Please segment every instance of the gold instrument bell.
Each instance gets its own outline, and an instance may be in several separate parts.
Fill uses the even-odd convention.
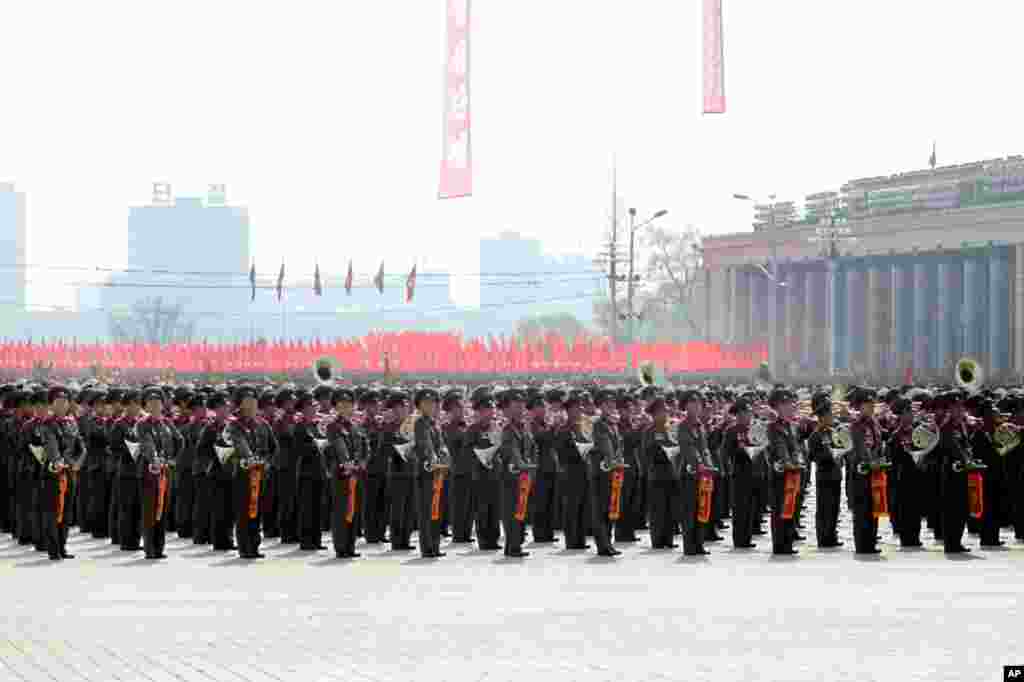
[[[321,357],[314,362],[312,369],[314,377],[319,385],[332,385],[334,382],[334,376],[337,363],[333,358],[327,357]]]
[[[1005,422],[998,425],[993,435],[993,440],[996,446],[997,451],[1000,456],[1005,456],[1020,444],[1021,440],[1020,431],[1014,426]]]
[[[960,388],[971,393],[975,393],[980,390],[984,380],[984,371],[982,365],[972,358],[966,357],[959,360],[956,365],[954,376],[955,383]]]

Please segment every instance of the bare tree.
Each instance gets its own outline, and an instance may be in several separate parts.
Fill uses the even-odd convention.
[[[192,341],[195,322],[184,318],[184,306],[180,303],[172,303],[165,301],[161,296],[137,301],[125,310],[111,313],[110,318],[111,335],[119,342],[135,342],[155,344],[166,344]]]
[[[516,334],[521,338],[529,340],[535,340],[551,332],[565,339],[570,342],[586,332],[586,328],[576,317],[569,313],[551,313],[522,318],[516,323]]]
[[[642,308],[650,315],[662,318],[672,329],[682,325],[693,335],[700,335],[700,328],[696,315],[695,298],[698,278],[703,268],[700,231],[691,225],[681,231],[659,226],[654,226],[645,232],[643,242],[647,255],[643,286],[641,292],[643,303]],[[657,311],[659,307],[667,309],[659,316]]]

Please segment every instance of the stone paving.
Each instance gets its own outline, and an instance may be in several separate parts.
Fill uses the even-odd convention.
[[[902,551],[885,531],[884,554],[866,559],[854,557],[846,512],[843,549],[819,550],[809,540],[796,558],[772,558],[766,536],[755,551],[733,550],[729,541],[711,544],[712,556],[685,560],[678,551],[651,550],[646,536],[617,559],[527,544],[532,556],[520,561],[462,546],[447,547],[448,557],[433,561],[360,544],[363,558],[353,562],[336,561],[330,551],[311,554],[271,541],[263,545],[269,558],[253,563],[170,536],[167,561],[152,563],[77,533],[68,544],[77,559],[58,563],[6,540],[0,541],[0,561],[6,605],[0,649],[0,681],[145,681],[496,680],[787,680],[1000,680],[1004,664],[1024,663],[1021,637],[1024,546],[1009,542],[1006,551],[974,551],[967,557],[947,558],[928,536],[924,551]]]

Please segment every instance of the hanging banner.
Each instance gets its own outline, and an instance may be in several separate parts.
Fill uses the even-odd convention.
[[[726,113],[724,81],[724,55],[722,9],[722,0],[704,0],[703,7],[703,113]]]
[[[447,0],[447,50],[444,83],[443,157],[441,161],[439,199],[466,197],[472,195],[472,155],[470,129],[470,0]]]

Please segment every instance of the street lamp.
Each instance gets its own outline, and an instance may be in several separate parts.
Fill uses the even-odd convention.
[[[631,343],[634,339],[634,322],[639,316],[634,312],[633,301],[635,282],[637,278],[634,273],[635,261],[635,236],[639,230],[648,226],[658,219],[667,215],[668,211],[663,209],[658,211],[645,221],[639,224],[635,223],[637,211],[634,207],[629,209],[630,227],[629,262],[627,288],[627,305],[628,311],[626,315],[628,323],[628,335]]]
[[[832,210],[826,219],[827,224],[815,229],[815,235],[807,241],[821,245],[821,256],[826,259],[827,267],[826,346],[828,373],[830,377],[834,376],[835,370],[835,311],[838,307],[837,290],[835,283],[836,269],[836,262],[840,255],[838,246],[842,243],[853,243],[857,241],[856,237],[851,236],[852,231],[847,225],[836,225],[836,213],[834,205]]]

